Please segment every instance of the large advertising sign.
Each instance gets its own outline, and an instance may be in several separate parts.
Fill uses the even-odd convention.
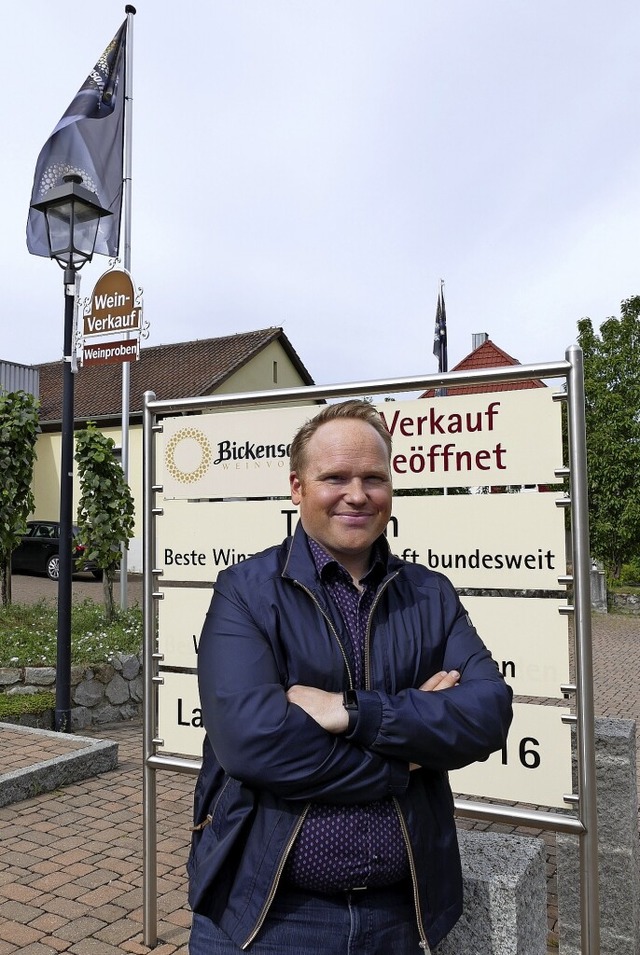
[[[163,742],[159,748],[162,752],[201,759],[204,733],[198,690],[197,678],[195,674],[176,673],[169,671],[162,674],[162,683],[158,688],[158,736]]]

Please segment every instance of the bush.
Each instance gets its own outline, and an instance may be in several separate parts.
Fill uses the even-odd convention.
[[[640,558],[635,558],[634,560],[623,565],[618,586],[623,587],[627,585],[636,587],[640,586]]]
[[[139,607],[117,612],[115,620],[107,625],[104,607],[89,599],[73,603],[71,626],[71,660],[73,664],[95,664],[109,661],[117,652],[138,654],[142,645],[142,613]],[[28,605],[14,604],[0,608],[0,667],[56,666],[56,653],[57,609],[54,605],[44,602]]]

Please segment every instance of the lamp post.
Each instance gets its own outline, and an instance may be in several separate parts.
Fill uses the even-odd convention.
[[[66,175],[62,184],[49,190],[43,200],[31,206],[45,215],[50,254],[64,270],[64,292],[65,298],[63,352],[63,399],[61,445],[60,514],[57,634],[55,730],[62,732],[71,732],[71,619],[73,530],[72,511],[73,489],[74,415],[74,385],[72,368],[73,330],[76,272],[93,257],[100,219],[112,213],[100,205],[95,194],[83,187],[81,177],[77,175]]]

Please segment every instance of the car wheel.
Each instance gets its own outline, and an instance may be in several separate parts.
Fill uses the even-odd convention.
[[[59,579],[60,569],[60,561],[59,554],[53,554],[47,559],[46,568],[46,572],[49,579],[56,581]]]

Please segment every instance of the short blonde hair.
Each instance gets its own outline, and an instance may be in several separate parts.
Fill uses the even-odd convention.
[[[392,439],[379,413],[370,402],[358,399],[350,399],[343,402],[327,405],[314,417],[301,426],[292,440],[290,454],[290,471],[300,474],[305,465],[306,449],[311,438],[321,425],[334,420],[359,420],[369,424],[378,432],[386,447],[389,460],[391,459]]]

